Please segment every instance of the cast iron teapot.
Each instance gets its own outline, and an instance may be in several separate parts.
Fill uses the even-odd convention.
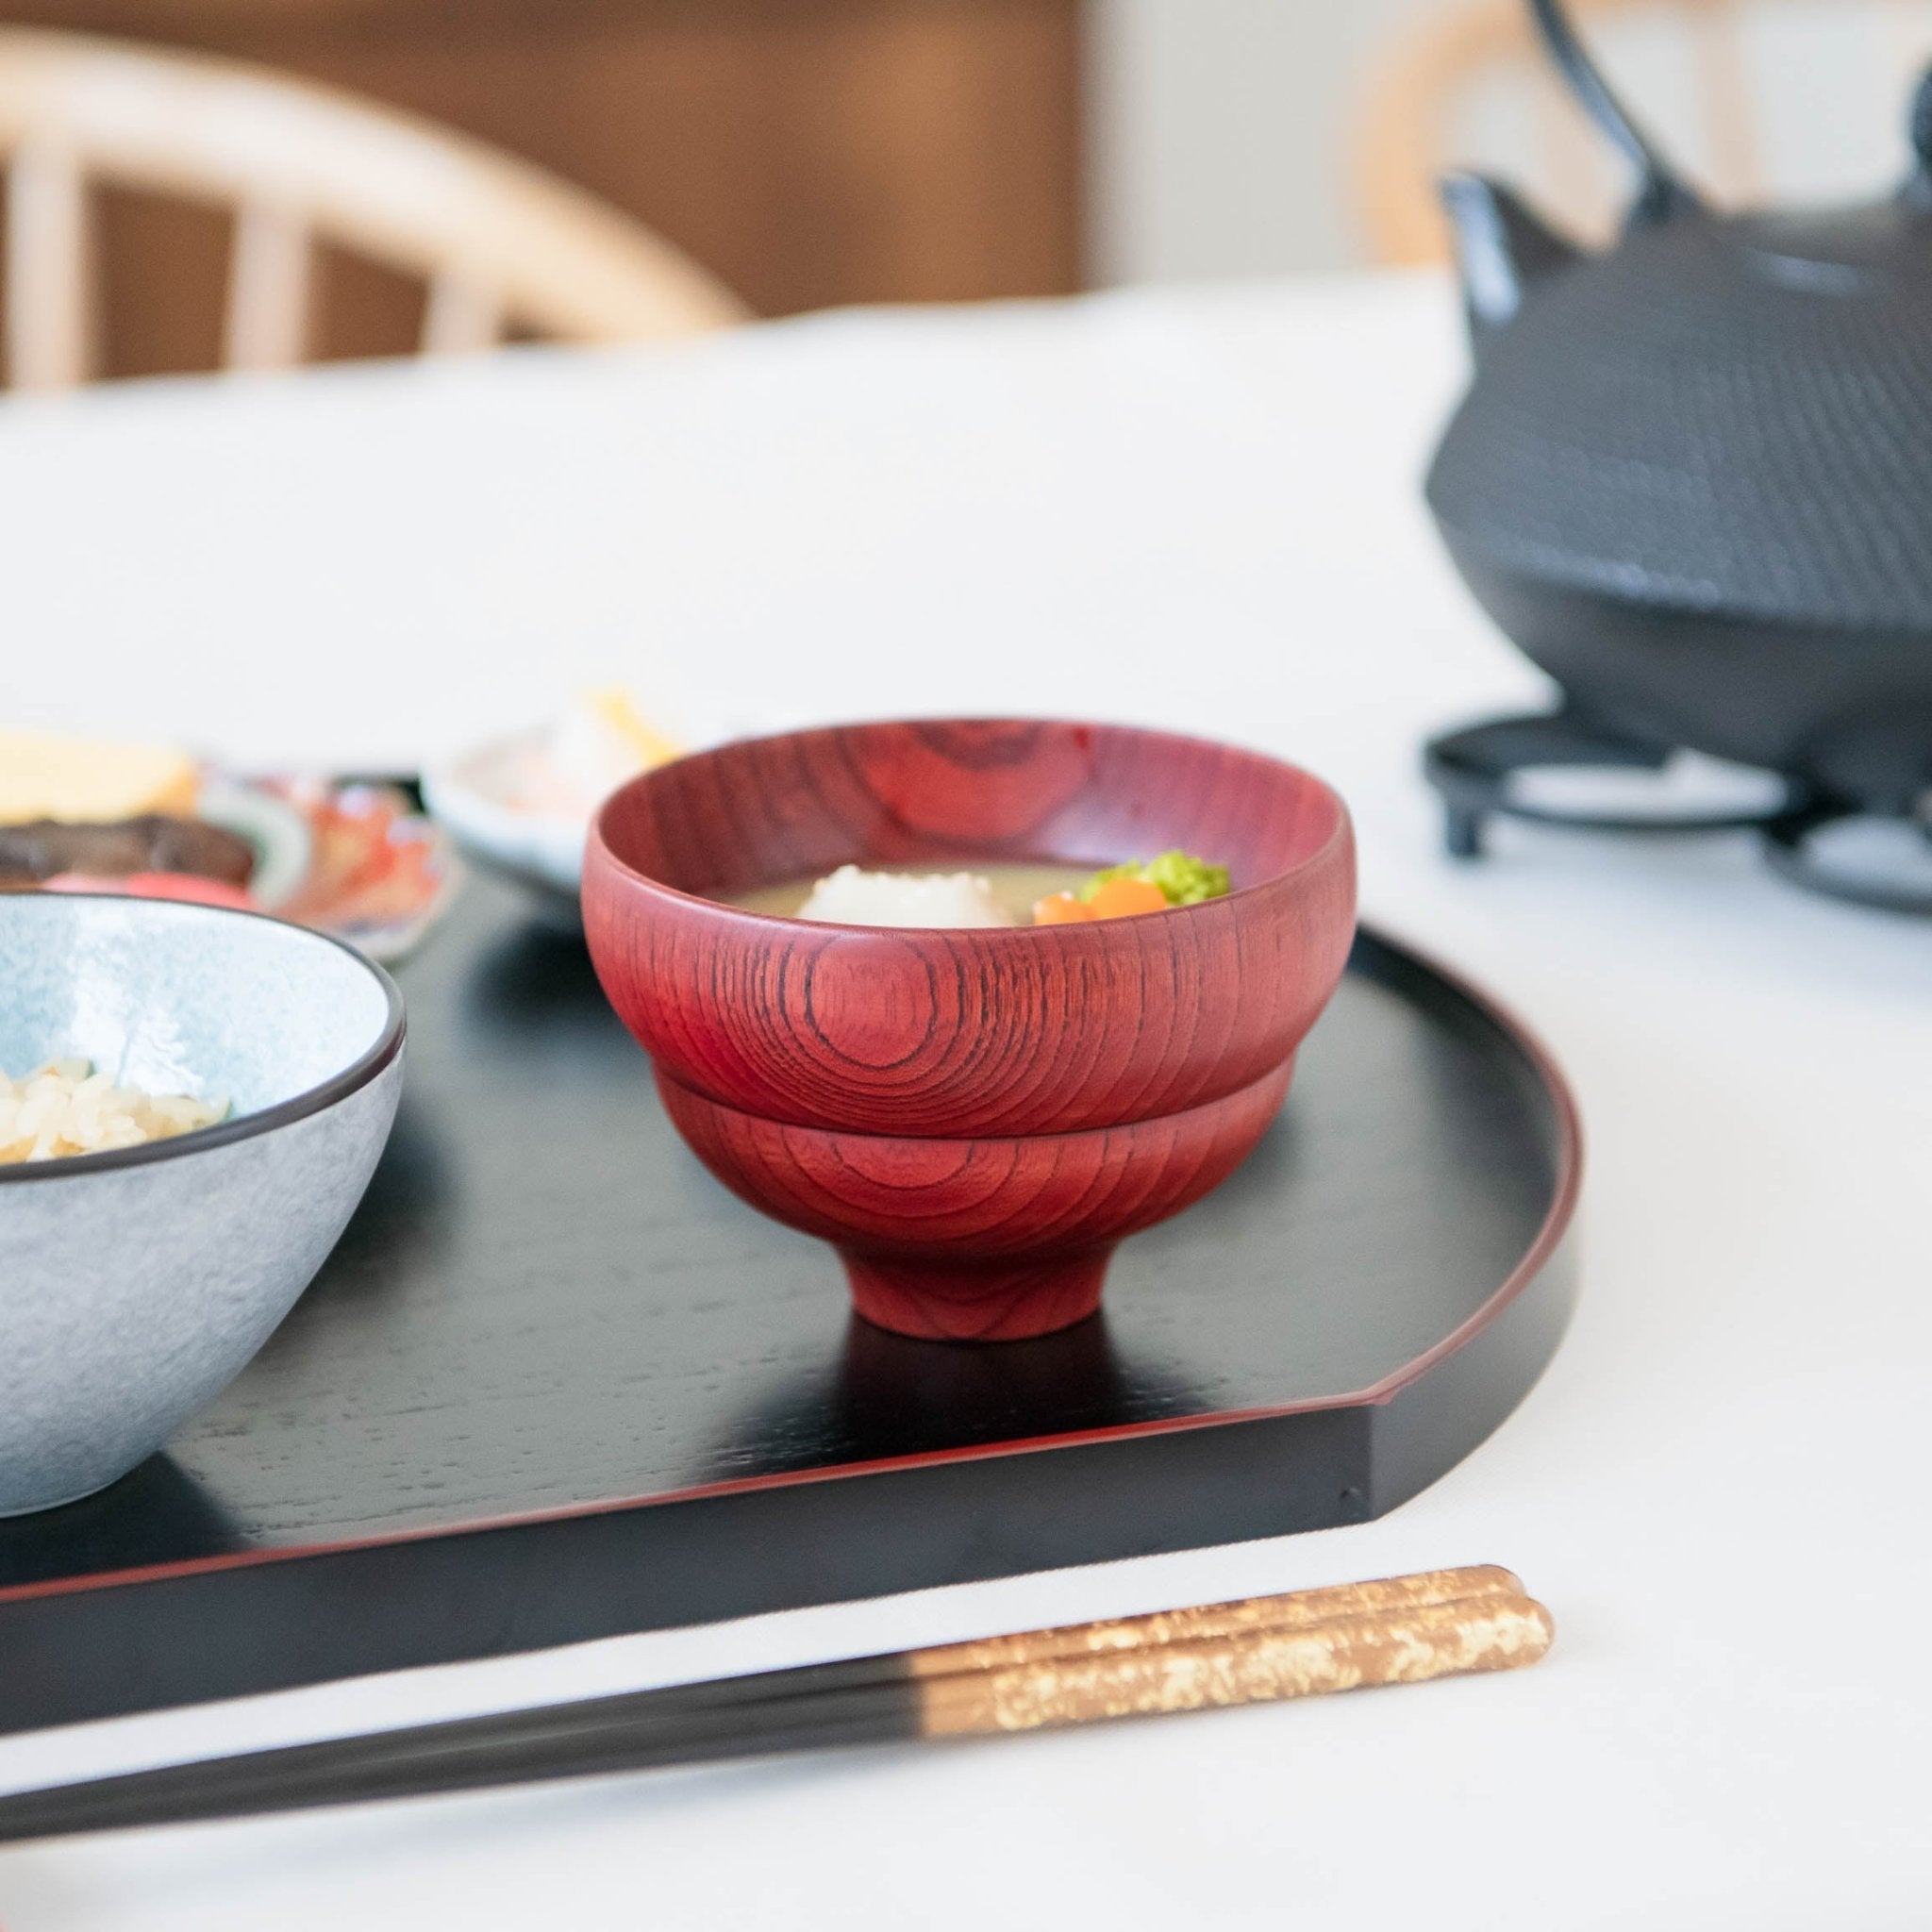
[[[1920,86],[1909,121],[1914,164],[1896,195],[1874,205],[1818,212],[1717,212],[1670,168],[1605,83],[1556,0],[1529,0],[1546,46],[1591,119],[1633,164],[1637,186],[1621,238],[1605,252],[1580,251],[1496,182],[1458,174],[1441,185],[1455,232],[1474,360],[1474,382],[1439,445],[1426,495],[1456,565],[1500,627],[1563,688],[1565,705],[1551,719],[1508,721],[1437,741],[1430,769],[1451,800],[1451,845],[1474,851],[1482,808],[1510,808],[1481,785],[1509,767],[1540,762],[1658,764],[1676,746],[1780,774],[1788,786],[1780,824],[1854,809],[1925,819],[1932,791],[1932,75]]]

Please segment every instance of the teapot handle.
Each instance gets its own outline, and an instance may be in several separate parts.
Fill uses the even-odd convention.
[[[1628,218],[1637,223],[1659,222],[1702,207],[1698,197],[1679,177],[1615,94],[1579,36],[1559,0],[1529,0],[1530,11],[1544,47],[1588,116],[1630,162],[1638,175],[1638,192]]]

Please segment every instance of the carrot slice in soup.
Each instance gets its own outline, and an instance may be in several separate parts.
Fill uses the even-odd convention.
[[[1162,890],[1148,879],[1122,878],[1109,881],[1099,887],[1088,903],[1093,916],[1103,919],[1168,910],[1168,902]]]
[[[1040,925],[1091,922],[1100,915],[1070,892],[1063,891],[1038,900],[1033,909],[1033,924]]]

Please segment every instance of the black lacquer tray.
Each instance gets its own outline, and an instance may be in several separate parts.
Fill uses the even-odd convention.
[[[905,1341],[852,1320],[832,1255],[729,1197],[685,1151],[658,1108],[644,1059],[604,1004],[582,946],[530,924],[509,888],[474,878],[447,925],[399,974],[410,1008],[408,1086],[393,1143],[338,1253],[254,1365],[160,1457],[91,1501],[0,1525],[0,1730],[25,1727],[809,1604],[1344,1524],[1385,1513],[1455,1465],[1507,1415],[1556,1349],[1574,1296],[1566,1241],[1581,1158],[1573,1104],[1550,1062],[1490,1007],[1404,950],[1365,933],[1337,998],[1307,1043],[1286,1114],[1246,1166],[1209,1201],[1121,1250],[1100,1317],[1045,1340],[978,1347]]]

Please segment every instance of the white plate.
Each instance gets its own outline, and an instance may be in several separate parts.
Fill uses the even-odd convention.
[[[486,745],[424,775],[421,788],[429,812],[448,832],[460,853],[479,869],[511,880],[526,891],[541,917],[573,931],[581,927],[579,896],[589,817],[534,811],[505,802],[516,772],[541,735],[534,732]]]

